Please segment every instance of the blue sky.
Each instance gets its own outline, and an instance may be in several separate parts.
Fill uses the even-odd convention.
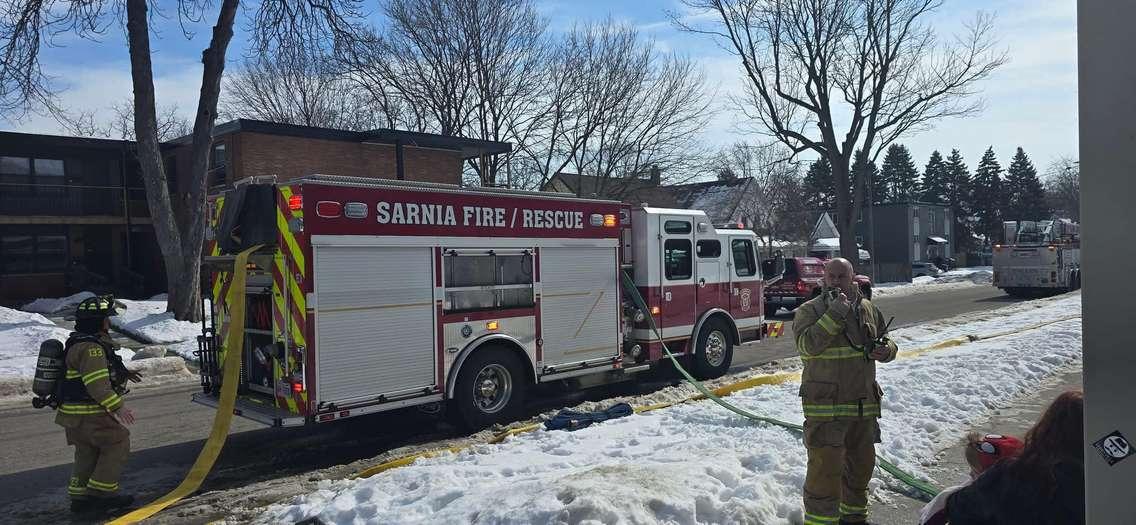
[[[945,0],[944,5],[933,17],[933,25],[942,38],[951,38],[980,9],[996,14],[995,25],[1000,46],[1007,50],[1011,61],[979,86],[986,108],[979,116],[942,121],[930,130],[902,138],[921,168],[934,148],[946,153],[958,147],[973,170],[986,147],[993,146],[1003,166],[1007,166],[1016,146],[1024,147],[1041,171],[1057,157],[1077,155],[1077,113],[1075,1],[1001,0]],[[704,132],[704,141],[716,145],[764,139],[740,132],[737,112],[726,103],[726,95],[741,89],[738,62],[703,36],[678,32],[669,22],[667,11],[684,11],[678,0],[650,1],[604,0],[549,0],[536,3],[554,33],[568,29],[575,23],[611,18],[634,25],[662,51],[680,54],[696,61],[718,94],[720,111]],[[121,26],[114,23],[96,43],[65,35],[56,37],[57,47],[46,48],[42,60],[48,72],[64,82],[63,103],[73,108],[99,111],[110,116],[109,106],[130,98],[129,64]],[[213,11],[204,22],[187,26],[194,38],[186,40],[171,0],[159,0],[159,8],[167,17],[153,20],[158,33],[152,42],[159,105],[175,105],[187,116],[193,112],[200,83],[200,52],[207,43]],[[0,121],[1,129],[27,132],[60,133],[60,127],[48,118],[33,116],[20,122]],[[235,67],[247,49],[243,28],[239,28],[229,51],[230,67]],[[378,4],[371,0],[365,8],[375,10]]]

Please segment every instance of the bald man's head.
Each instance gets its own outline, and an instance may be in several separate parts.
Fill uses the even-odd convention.
[[[851,298],[854,295],[853,284],[853,266],[846,258],[835,258],[825,262],[825,271],[824,280],[827,287],[839,289]]]

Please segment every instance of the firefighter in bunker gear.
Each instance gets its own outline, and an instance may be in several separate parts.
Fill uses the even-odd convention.
[[[866,524],[868,509],[867,488],[875,466],[875,443],[880,442],[878,421],[882,391],[875,380],[875,361],[889,362],[895,358],[897,347],[886,335],[886,327],[878,308],[862,296],[858,286],[852,282],[853,268],[846,259],[833,259],[825,265],[824,287],[820,295],[806,302],[796,311],[793,326],[797,347],[804,366],[800,391],[805,419],[804,440],[808,455],[807,471],[803,492],[805,525]]]
[[[68,444],[75,447],[75,461],[68,487],[72,512],[106,510],[128,506],[134,501],[132,496],[118,494],[120,473],[129,453],[129,432],[124,425],[133,424],[134,414],[124,404],[121,395],[125,393],[126,380],[137,382],[141,380],[140,374],[125,369],[108,334],[110,316],[116,315],[113,297],[91,297],[80,303],[76,311],[76,327],[65,345],[66,374],[59,387],[61,403],[57,411],[55,422],[64,428]]]

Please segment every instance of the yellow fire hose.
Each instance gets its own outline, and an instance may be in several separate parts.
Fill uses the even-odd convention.
[[[227,299],[231,314],[230,328],[224,344],[227,351],[223,363],[223,374],[220,399],[210,435],[199,455],[187,475],[177,487],[159,499],[110,522],[110,525],[132,524],[150,517],[197,491],[211,469],[225,444],[233,414],[240,366],[241,347],[244,336],[245,303],[241,299],[245,291],[246,264],[248,256],[261,246],[257,245],[240,253],[236,257]]]

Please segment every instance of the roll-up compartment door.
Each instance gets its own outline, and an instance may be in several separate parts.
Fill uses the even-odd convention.
[[[548,366],[616,356],[619,350],[618,317],[617,252],[614,247],[547,247],[541,249],[541,316],[544,364]]]
[[[390,397],[432,387],[436,384],[435,309],[433,295],[433,260],[431,248],[344,246],[321,246],[315,246],[314,267],[316,306],[316,334],[317,400],[321,403],[342,403],[372,399],[381,395]]]

